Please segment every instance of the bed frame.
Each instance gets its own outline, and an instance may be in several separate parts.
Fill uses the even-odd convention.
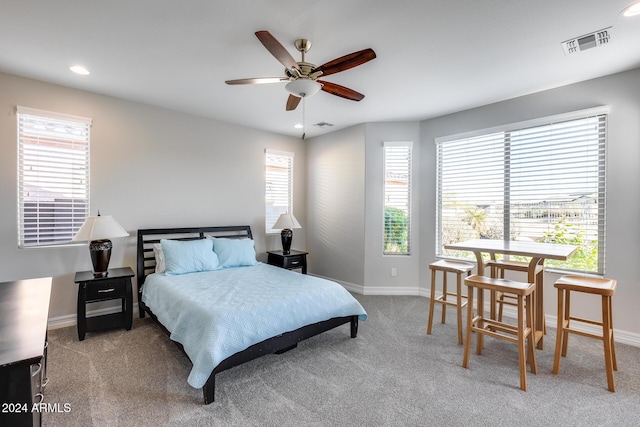
[[[139,229],[137,240],[137,268],[138,300],[140,316],[142,319],[147,312],[162,328],[169,336],[169,331],[159,322],[157,318],[141,300],[143,286],[147,275],[155,272],[155,259],[153,251],[153,244],[159,243],[160,239],[191,240],[203,239],[207,235],[224,238],[252,238],[251,226],[224,226],[222,227],[196,227],[149,229]],[[215,375],[219,372],[223,371],[268,354],[281,354],[296,347],[297,343],[306,339],[344,324],[350,323],[351,338],[356,338],[358,327],[358,315],[339,317],[313,324],[267,339],[229,357],[221,362],[212,372],[203,388],[204,403],[208,404],[214,402],[215,382]],[[181,344],[175,343],[183,350]]]

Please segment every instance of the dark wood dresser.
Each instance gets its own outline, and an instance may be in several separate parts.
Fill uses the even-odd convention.
[[[51,290],[51,277],[0,283],[0,426],[41,426],[41,412],[38,405],[43,401],[43,393],[46,382],[46,347],[47,327]]]

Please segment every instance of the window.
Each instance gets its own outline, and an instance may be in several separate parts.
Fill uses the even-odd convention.
[[[18,139],[18,247],[33,247],[69,243],[88,215],[89,209],[89,139],[91,120],[85,118],[65,115],[22,107],[17,107]]]
[[[293,214],[293,169],[294,153],[282,152],[271,150],[265,150],[266,179],[265,200],[265,228],[267,233],[273,233],[281,231],[272,228],[282,213],[289,213]]]
[[[607,112],[604,107],[523,123],[460,137],[437,139],[437,255],[473,258],[473,255],[444,250],[444,244],[476,238],[534,241],[577,245],[580,249],[566,262],[547,260],[545,265],[565,270],[604,274],[605,222],[605,151]]]
[[[412,142],[384,142],[383,146],[384,152],[384,245],[383,254],[388,255],[410,255],[411,239],[410,215],[411,209],[411,168]]]

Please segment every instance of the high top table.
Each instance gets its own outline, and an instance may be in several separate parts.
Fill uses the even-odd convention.
[[[574,245],[570,245],[521,241],[509,241],[489,239],[475,239],[466,241],[444,245],[445,249],[454,250],[469,251],[475,254],[477,262],[477,275],[484,275],[485,266],[482,253],[489,254],[491,259],[495,259],[495,254],[512,255],[530,257],[527,281],[529,283],[536,283],[535,300],[535,341],[539,349],[543,349],[544,321],[543,292],[543,281],[536,281],[536,268],[538,264],[543,265],[545,259],[550,259],[566,261],[577,251],[578,247]],[[492,297],[492,316],[494,313],[495,302]]]

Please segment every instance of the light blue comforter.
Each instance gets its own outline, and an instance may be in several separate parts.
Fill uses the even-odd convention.
[[[147,277],[143,289],[142,300],[151,309],[158,319],[171,333],[171,339],[182,344],[193,365],[187,381],[192,387],[201,388],[217,365],[228,357],[264,340],[301,327],[336,317],[358,315],[360,320],[365,320],[367,315],[362,306],[340,285],[331,281],[294,272],[265,264],[253,266],[229,268],[213,271],[171,276],[156,273]]]

